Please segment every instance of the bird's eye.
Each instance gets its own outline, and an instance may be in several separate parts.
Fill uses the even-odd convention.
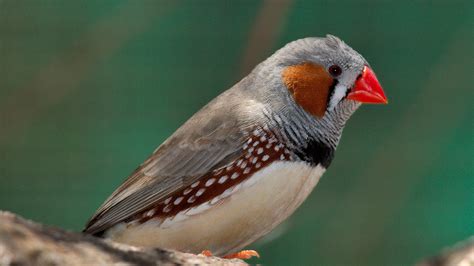
[[[330,74],[334,77],[335,77],[339,76],[342,72],[342,70],[340,66],[336,65],[331,65],[333,66],[330,66],[328,70]]]

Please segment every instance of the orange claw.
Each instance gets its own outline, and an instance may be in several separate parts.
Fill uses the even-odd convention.
[[[255,257],[259,258],[260,256],[258,252],[254,250],[242,250],[242,251],[232,254],[224,256],[223,258],[228,259],[234,259],[234,258],[246,260],[247,259],[251,259],[249,258]]]
[[[204,256],[209,257],[213,256],[211,251],[209,250],[203,250],[200,254]]]

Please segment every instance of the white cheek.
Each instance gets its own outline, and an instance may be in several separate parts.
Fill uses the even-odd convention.
[[[328,108],[329,111],[333,110],[336,105],[340,102],[345,95],[347,90],[347,87],[339,83],[335,86],[333,95],[332,95]]]

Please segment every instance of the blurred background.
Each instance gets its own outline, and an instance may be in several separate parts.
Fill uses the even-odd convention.
[[[259,250],[263,258],[251,262],[275,265],[294,264],[343,265],[407,265],[474,234],[474,130],[473,89],[474,5],[472,1],[312,1],[308,0],[242,1],[108,1],[0,1],[0,208],[43,223],[78,231],[101,203],[153,150],[204,104],[246,75],[254,65],[291,40],[309,36],[337,35],[365,57],[371,63],[389,98],[388,106],[363,106],[348,123],[333,164],[309,198],[288,221],[267,237],[250,247]]]

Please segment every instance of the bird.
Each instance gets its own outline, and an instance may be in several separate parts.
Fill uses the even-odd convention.
[[[89,220],[83,232],[122,243],[143,247],[165,248],[191,253],[244,259],[260,255],[255,251],[242,249],[270,232],[286,219],[303,203],[332,162],[345,125],[353,113],[364,103],[387,104],[387,98],[371,66],[361,55],[336,36],[328,35],[324,37],[311,37],[299,39],[288,43],[254,68],[248,75],[212,100],[190,118],[156,149],[106,200]]]

